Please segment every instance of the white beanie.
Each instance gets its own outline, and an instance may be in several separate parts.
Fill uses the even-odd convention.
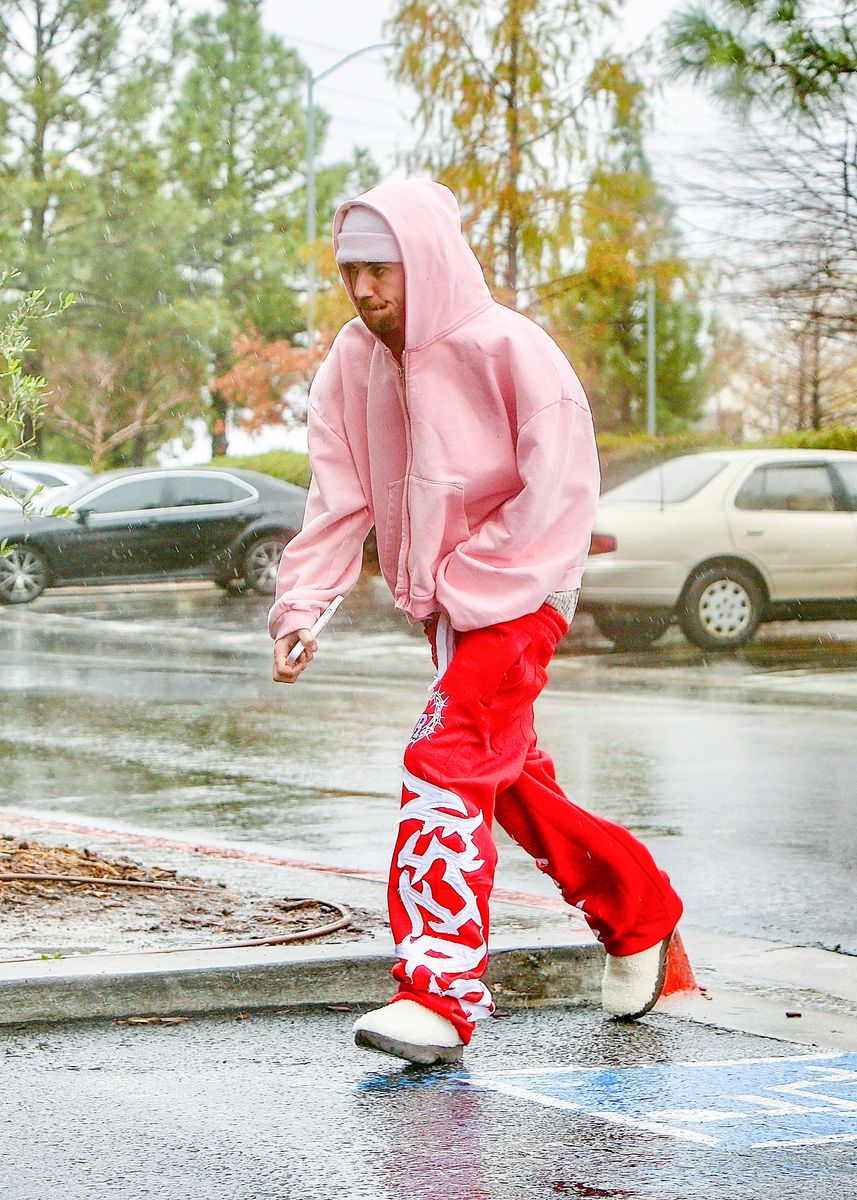
[[[336,262],[340,264],[355,262],[402,262],[401,250],[390,227],[381,215],[366,206],[357,204],[349,207],[346,211],[337,241]]]

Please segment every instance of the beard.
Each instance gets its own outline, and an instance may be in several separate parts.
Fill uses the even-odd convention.
[[[394,307],[386,306],[380,309],[371,309],[365,306],[360,306],[359,313],[362,319],[370,331],[380,336],[395,332],[398,324],[398,315]]]

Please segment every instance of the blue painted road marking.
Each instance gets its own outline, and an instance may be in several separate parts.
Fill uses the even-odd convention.
[[[544,1105],[570,1110],[612,1123],[705,1145],[733,1148],[772,1149],[857,1141],[857,1054],[827,1054],[745,1059],[716,1062],[684,1062],[622,1068],[551,1067],[524,1071],[505,1071],[471,1076],[469,1084]]]

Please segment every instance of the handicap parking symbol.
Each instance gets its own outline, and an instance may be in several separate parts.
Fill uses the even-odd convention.
[[[600,1120],[698,1144],[728,1148],[772,1149],[857,1141],[857,1054],[824,1054],[743,1059],[711,1062],[675,1062],[621,1068],[568,1066],[492,1072],[470,1076],[469,1085],[543,1105],[572,1111]]]

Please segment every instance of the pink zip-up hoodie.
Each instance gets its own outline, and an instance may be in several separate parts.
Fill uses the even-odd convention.
[[[588,552],[599,490],[599,468],[590,410],[580,382],[555,342],[535,322],[492,300],[478,262],[462,234],[457,201],[447,188],[426,179],[384,183],[338,208],[334,221],[334,246],[347,208],[356,202],[376,210],[390,224],[400,247],[406,285],[406,334],[401,369],[388,348],[357,317],[342,328],[314,380],[309,398],[308,435],[313,472],[303,528],[283,552],[268,628],[275,639],[311,624],[336,594],[346,594],[358,580],[364,540],[374,524],[382,573],[400,609],[416,620],[442,611],[458,631],[480,628],[537,611],[550,592],[578,588]]]

